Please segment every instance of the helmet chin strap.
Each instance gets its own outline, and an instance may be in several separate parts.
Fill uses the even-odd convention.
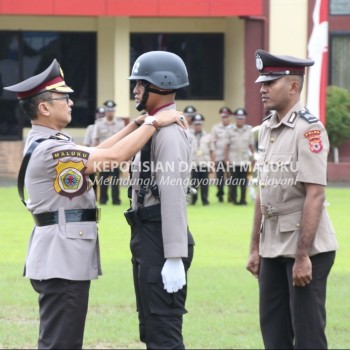
[[[146,105],[149,95],[149,93],[152,93],[160,95],[167,95],[172,94],[176,92],[176,90],[171,90],[161,91],[156,89],[150,88],[150,84],[148,81],[144,81],[143,79],[142,84],[145,89],[144,93],[142,97],[142,100],[136,105],[136,109],[139,111],[145,110],[146,109]]]
[[[148,92],[154,93],[160,95],[167,95],[172,94],[176,92],[176,90],[171,90],[161,91],[156,89],[148,88]]]
[[[146,88],[142,97],[142,100],[136,105],[136,109],[141,112],[142,111],[146,109],[146,105],[148,98],[149,94],[147,88]]]

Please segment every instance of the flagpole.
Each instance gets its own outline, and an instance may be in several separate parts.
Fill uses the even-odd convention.
[[[310,112],[319,118],[324,125],[326,121],[326,91],[328,83],[328,22],[329,0],[316,0],[315,3],[313,13],[313,28],[308,45],[308,57],[316,62],[315,64],[309,68],[307,94],[307,101],[306,105]]]

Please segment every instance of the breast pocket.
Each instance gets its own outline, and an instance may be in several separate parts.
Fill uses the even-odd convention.
[[[269,172],[270,176],[269,177],[275,179],[275,186],[279,186],[283,189],[285,189],[289,186],[295,185],[295,173],[293,165],[292,154],[272,154],[269,160]]]
[[[65,228],[66,230],[66,238],[69,239],[74,239],[91,240],[96,239],[97,235],[97,227],[96,223],[93,222],[88,224],[79,222],[80,223],[67,223]]]
[[[289,168],[291,164],[292,158],[292,154],[272,154],[270,158],[270,168],[275,168],[279,170],[280,171],[281,169],[284,170]]]

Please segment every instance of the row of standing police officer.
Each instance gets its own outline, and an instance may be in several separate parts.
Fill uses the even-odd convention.
[[[104,104],[96,109],[95,116],[95,123],[88,126],[86,130],[83,142],[84,146],[97,146],[116,133],[124,128],[125,124],[123,119],[115,116],[115,113],[117,105],[113,100],[106,100]],[[112,201],[113,205],[119,205],[121,204],[119,184],[120,171],[118,167],[114,167],[113,169],[98,172],[98,176],[91,175],[91,178],[94,182],[94,189],[99,191],[99,203],[103,205],[107,203],[109,198],[108,193],[108,188],[111,188]],[[96,186],[98,182],[99,186]]]
[[[193,134],[193,163],[192,176],[193,182],[190,184],[198,191],[200,190],[201,198],[203,205],[209,205],[208,194],[210,172],[215,171],[216,177],[215,181],[217,188],[217,195],[219,202],[223,202],[225,184],[227,184],[228,192],[228,201],[236,205],[246,205],[246,189],[248,185],[248,172],[251,172],[254,165],[254,156],[255,152],[253,131],[251,126],[245,123],[247,114],[244,108],[238,108],[233,112],[227,107],[223,107],[219,110],[221,121],[212,127],[211,133],[207,133],[204,129],[204,116],[196,111],[195,107],[189,106],[184,109],[185,116],[190,116],[191,124],[191,130]],[[197,191],[192,197],[192,204],[196,204],[198,197]],[[235,116],[235,123],[231,123],[230,116]],[[240,189],[240,198],[238,201],[238,189]]]

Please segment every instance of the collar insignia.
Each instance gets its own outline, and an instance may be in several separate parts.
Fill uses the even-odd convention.
[[[288,120],[287,121],[288,123],[293,124],[298,114],[296,113],[298,112],[293,112],[290,116]]]

